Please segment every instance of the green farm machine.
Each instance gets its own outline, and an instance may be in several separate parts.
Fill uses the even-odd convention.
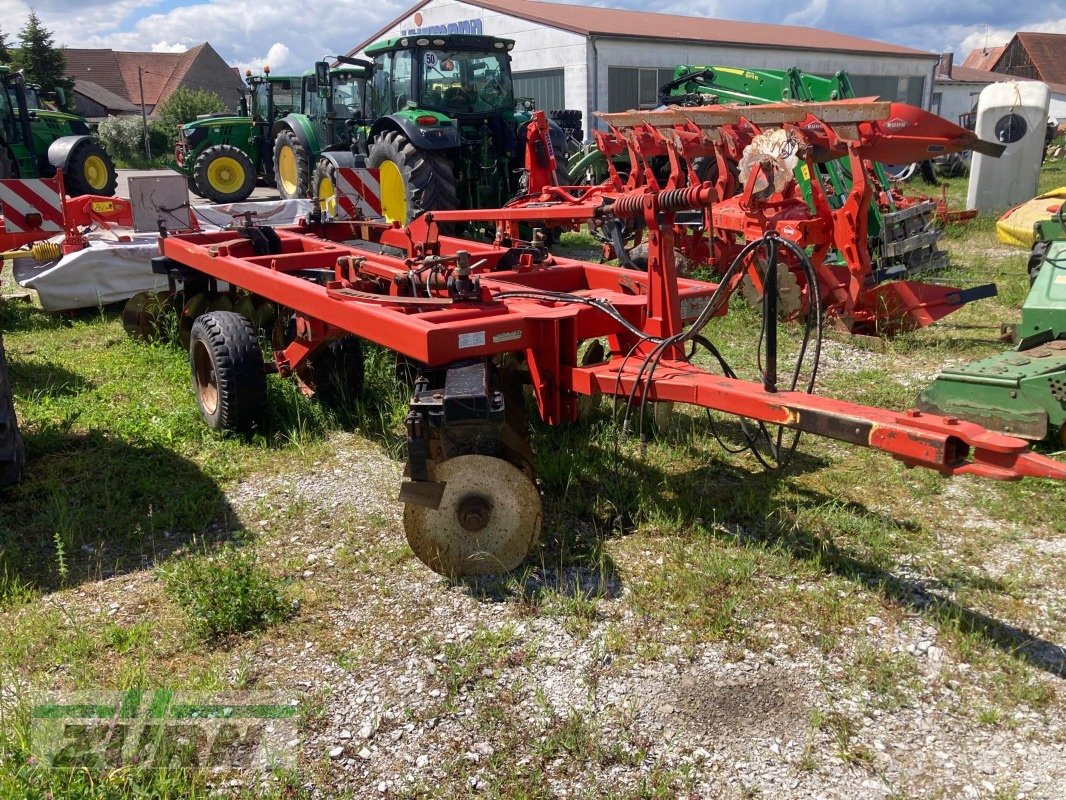
[[[244,201],[255,188],[257,179],[271,185],[274,181],[271,128],[275,120],[299,109],[300,77],[272,75],[266,68],[261,75],[247,74],[248,95],[238,113],[209,115],[183,125],[179,130],[175,154],[176,168],[185,175],[191,191],[216,203]]]
[[[1031,287],[1022,308],[1021,323],[1004,327],[1004,338],[1015,342],[1015,348],[962,366],[946,369],[919,396],[917,404],[920,409],[977,422],[988,428],[1031,440],[1056,439],[1066,446],[1066,228],[1060,211],[1058,218],[1047,223],[1036,223],[1038,240],[1034,246],[1028,264]]]
[[[366,87],[370,72],[370,62],[344,57],[342,63],[332,67],[326,61],[316,62],[315,69],[303,73],[299,90],[300,104],[288,114],[274,120],[270,133],[273,146],[273,170],[278,190],[283,198],[301,198],[310,196],[317,182],[311,179],[321,156],[327,152],[348,153],[359,147],[359,141],[366,131]],[[331,182],[328,197],[333,195]]]
[[[50,177],[62,169],[66,193],[72,195],[114,195],[118,174],[109,156],[91,136],[86,120],[78,116],[40,108],[33,91],[29,90],[22,75],[5,66],[0,67],[0,178],[29,178]]]
[[[370,90],[362,125],[352,121],[352,135],[346,138],[347,148],[339,145],[323,148],[312,180],[315,195],[325,200],[333,193],[333,171],[338,167],[364,166],[378,169],[382,210],[386,219],[406,222],[425,210],[501,207],[522,191],[526,128],[532,116],[528,109],[518,109],[513,89],[509,51],[515,46],[512,40],[480,35],[452,34],[395,38],[374,43],[364,51],[372,58]],[[556,123],[550,122],[551,144],[562,152],[566,135]]]

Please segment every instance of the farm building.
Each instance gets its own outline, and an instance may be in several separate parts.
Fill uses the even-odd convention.
[[[240,77],[207,42],[180,53],[131,52],[106,49],[63,48],[66,59],[66,76],[75,80],[75,97],[78,113],[90,118],[98,118],[113,114],[140,112],[142,103],[149,114],[180,87],[209,90],[218,94],[230,110],[235,110],[244,87]]]
[[[671,78],[678,64],[734,65],[743,67],[780,69],[795,66],[814,74],[830,74],[845,68],[851,75],[857,93],[928,106],[938,55],[877,41],[805,27],[745,22],[523,0],[426,0],[409,9],[351,50],[356,55],[373,42],[394,36],[440,33],[474,33],[512,38],[517,42],[512,53],[516,96],[534,97],[539,108],[580,108],[587,125],[592,112],[650,108],[657,104],[657,88]]]

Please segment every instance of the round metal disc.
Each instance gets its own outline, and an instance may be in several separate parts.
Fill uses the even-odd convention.
[[[404,523],[407,539],[416,556],[435,572],[452,578],[506,573],[522,563],[539,534],[541,523],[541,500],[534,484],[521,470],[501,458],[479,455],[462,455],[442,462],[434,468],[431,478],[446,484],[438,509],[411,504],[405,506]]]
[[[805,316],[803,291],[793,273],[785,263],[779,262],[777,266],[778,294],[778,316],[780,320],[789,321],[801,319]],[[740,290],[746,301],[754,308],[761,308],[763,291],[761,286],[757,287],[748,273],[741,281]],[[761,263],[760,269],[765,270]]]

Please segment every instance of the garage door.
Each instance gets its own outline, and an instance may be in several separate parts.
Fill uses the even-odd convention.
[[[515,96],[519,98],[530,97],[534,98],[536,109],[548,110],[565,108],[564,83],[564,69],[517,72],[513,76]]]

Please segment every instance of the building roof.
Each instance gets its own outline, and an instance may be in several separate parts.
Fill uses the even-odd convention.
[[[81,79],[75,79],[74,91],[105,107],[110,112],[135,113],[139,108],[126,99],[92,81]]]
[[[935,54],[873,40],[806,27],[726,20],[526,0],[461,0],[468,4],[560,29],[589,36],[670,40],[755,47],[843,52],[910,57],[932,58]],[[427,4],[429,0],[421,1],[351,50],[352,55],[380,38],[384,33]]]
[[[1066,34],[1029,32],[1018,32],[1015,37],[1028,55],[1039,78],[1046,82],[1059,84],[1066,83]]]
[[[971,50],[961,65],[961,66],[969,69],[984,70],[991,70],[1002,55],[1006,48],[1006,44],[1001,46],[988,48],[978,48]]]
[[[143,104],[153,108],[166,100],[185,80],[190,70],[198,61],[210,69],[223,68],[218,77],[224,78],[227,85],[231,78],[235,88],[243,88],[240,78],[206,42],[181,53],[166,53],[69,48],[63,49],[67,62],[66,75],[76,80],[90,81],[112,93],[139,107],[142,101],[141,84],[143,80]]]
[[[936,82],[949,82],[987,84],[998,82],[1027,80],[1010,74],[975,69],[964,67],[954,66],[950,76],[939,75],[935,77]],[[1052,94],[1066,94],[1066,84],[1046,82]]]

